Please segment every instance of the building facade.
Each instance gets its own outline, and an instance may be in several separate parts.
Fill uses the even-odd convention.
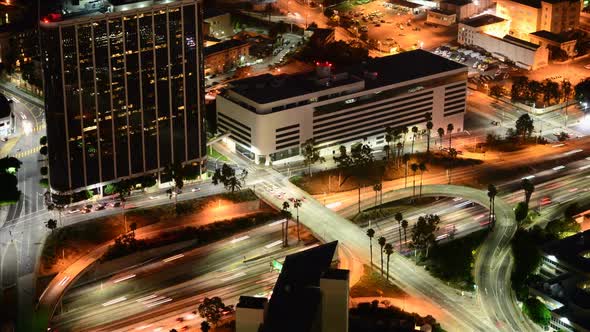
[[[236,39],[232,39],[209,46],[204,49],[205,61],[204,71],[206,76],[207,75],[222,73],[244,64],[249,56],[249,50],[250,44]]]
[[[313,137],[322,155],[331,155],[341,145],[351,145],[360,141],[377,147],[384,144],[384,131],[386,127],[418,126],[422,130],[425,126],[425,114],[430,111],[435,129],[452,123],[456,132],[462,131],[466,97],[467,67],[423,50],[416,50],[369,61],[366,65],[339,73],[330,73],[330,64],[319,64],[316,75],[289,75],[273,76],[268,74],[233,82],[228,90],[217,98],[218,130],[232,133],[228,145],[257,163],[267,163],[299,155],[300,144]]]
[[[110,5],[106,13],[96,12],[70,19],[66,17],[58,21],[43,19],[41,25],[42,53],[45,87],[45,108],[49,154],[50,185],[53,191],[64,192],[98,188],[120,179],[156,173],[172,163],[202,163],[206,155],[203,121],[203,106],[202,31],[202,15],[201,2],[193,0],[147,1],[127,3],[123,6]]]
[[[234,35],[233,30],[233,26],[231,20],[231,14],[228,12],[223,12],[218,10],[212,9],[205,9],[204,12],[204,35],[209,35],[216,38],[221,39],[229,38]]]
[[[563,0],[497,0],[496,10],[496,14],[501,17],[511,21],[510,30],[510,35],[529,42],[529,34],[536,31],[545,30],[557,34],[575,29],[579,25],[580,11],[581,5],[579,1]]]
[[[456,14],[456,20],[460,21],[481,13],[492,6],[494,2],[491,0],[446,0],[440,2],[439,7],[442,10],[446,12],[452,12]]]

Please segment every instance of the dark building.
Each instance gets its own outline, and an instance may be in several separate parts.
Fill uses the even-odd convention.
[[[156,174],[172,163],[203,164],[206,155],[204,129],[204,95],[202,41],[202,2],[198,0],[132,1],[101,1],[99,8],[86,5],[80,11],[70,5],[43,17],[41,23],[45,100],[51,189],[58,192],[71,192],[83,189],[100,189],[109,182],[149,174]]]

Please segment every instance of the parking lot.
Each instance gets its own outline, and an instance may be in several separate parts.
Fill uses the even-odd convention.
[[[457,27],[446,27],[442,26],[426,25],[426,16],[424,12],[417,14],[413,14],[409,9],[393,5],[387,2],[381,1],[376,1],[363,5],[354,6],[351,10],[339,13],[343,19],[352,21],[352,27],[348,29],[359,34],[367,32],[369,40],[374,40],[374,46],[384,53],[393,53],[403,50],[409,50],[417,48],[422,48],[431,50],[440,45],[450,42],[456,38],[457,34]]]

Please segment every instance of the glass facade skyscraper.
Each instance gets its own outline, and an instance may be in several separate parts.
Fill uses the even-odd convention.
[[[50,184],[52,189],[59,192],[69,192],[85,189],[97,188],[120,179],[156,173],[173,163],[203,163],[206,156],[204,128],[204,98],[202,40],[202,2],[193,0],[163,1],[146,1],[110,7],[107,13],[99,13],[53,22],[44,19],[41,24],[41,38],[46,100],[45,105],[49,154]]]

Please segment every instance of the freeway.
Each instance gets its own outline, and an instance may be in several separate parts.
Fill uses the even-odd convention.
[[[60,313],[54,317],[51,327],[63,331],[104,331],[127,330],[137,325],[156,324],[160,321],[175,317],[195,309],[198,303],[206,296],[220,296],[230,304],[236,304],[239,295],[266,295],[272,288],[278,273],[270,271],[270,263],[272,259],[282,260],[286,255],[297,252],[315,243],[312,241],[297,243],[294,234],[290,236],[291,246],[286,248],[281,247],[281,224],[275,222],[219,242],[122,271],[116,274],[82,282],[70,289],[63,298]]]

